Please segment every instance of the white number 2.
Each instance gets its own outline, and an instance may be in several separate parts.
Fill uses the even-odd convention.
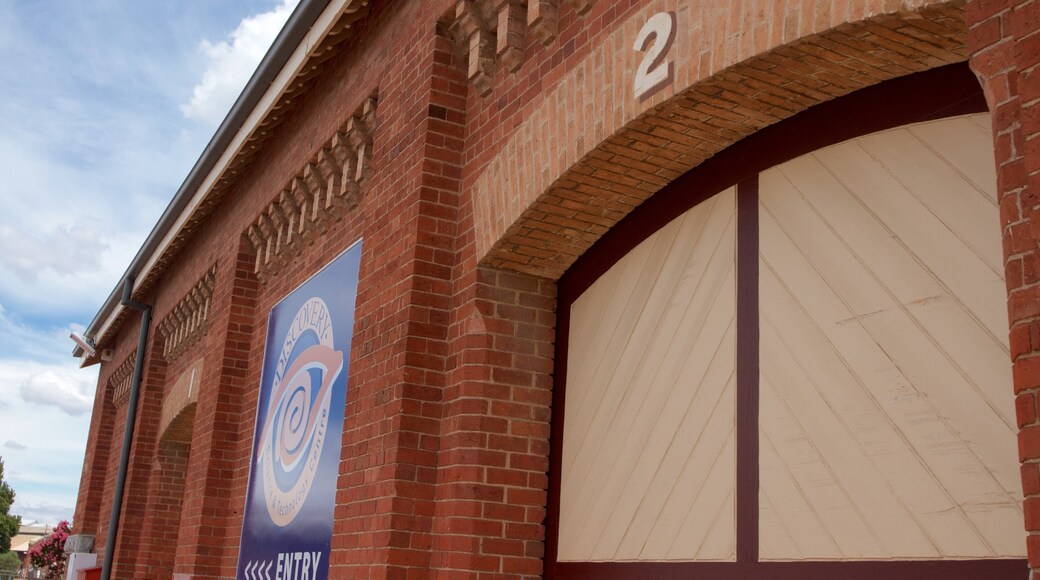
[[[676,25],[674,12],[655,13],[646,23],[637,35],[632,50],[646,53],[638,67],[634,81],[635,96],[641,101],[647,99],[672,81],[673,77],[673,62],[665,60],[674,39]]]

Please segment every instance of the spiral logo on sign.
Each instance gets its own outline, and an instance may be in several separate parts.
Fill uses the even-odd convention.
[[[333,348],[333,332],[328,307],[322,299],[315,297],[307,301],[296,314],[284,339],[275,373],[259,447],[257,460],[261,467],[265,501],[271,521],[282,528],[291,523],[299,513],[313,484],[327,432],[333,383],[343,369],[344,355]]]

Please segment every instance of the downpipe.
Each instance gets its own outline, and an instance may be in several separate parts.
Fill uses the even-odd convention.
[[[151,317],[151,306],[134,301],[131,297],[134,279],[128,276],[124,281],[120,305],[142,312],[141,319],[138,346],[127,406],[128,410],[125,427],[109,525],[108,529],[101,575],[102,580],[109,580],[111,572],[117,534],[120,521],[122,502],[136,417],[140,387],[143,371],[147,338]]]

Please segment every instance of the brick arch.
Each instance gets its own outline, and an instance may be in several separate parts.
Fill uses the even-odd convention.
[[[185,370],[181,371],[173,385],[169,389],[164,398],[159,425],[160,440],[165,441],[190,444],[192,435],[196,405],[199,397],[200,383],[202,376],[202,358],[192,362]]]
[[[157,430],[158,440],[151,461],[150,481],[145,502],[145,519],[143,523],[135,577],[168,577],[172,574],[178,542],[170,539],[180,537],[180,529],[196,413],[201,365],[201,358],[180,371],[167,372],[167,376],[176,377],[163,398]],[[158,348],[155,355],[161,357],[164,349]],[[177,360],[178,367],[186,362]]]
[[[756,35],[726,37],[690,24],[697,18],[686,1],[657,2],[634,14],[570,71],[518,129],[475,182],[475,224],[478,255],[482,264],[557,280],[583,253],[631,211],[671,181],[741,139],[812,106],[883,81],[967,59],[964,1],[863,2],[845,20],[833,14],[813,19],[814,25],[792,25],[803,34],[788,42],[791,15],[797,12],[757,15],[761,27],[783,21],[782,33],[766,34],[764,43],[779,35],[775,47],[742,59],[756,47]],[[637,54],[631,50],[632,38],[651,14],[667,9],[676,9],[678,35],[673,50],[675,83],[642,104],[632,96],[631,75],[620,72],[635,69]],[[802,11],[811,11],[816,3],[803,1]]]
[[[166,443],[173,443],[190,445],[194,426],[197,403],[192,401],[180,409],[170,420],[164,427],[159,440]]]

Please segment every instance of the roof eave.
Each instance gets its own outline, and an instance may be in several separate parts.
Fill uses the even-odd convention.
[[[260,103],[270,96],[273,84],[295,55],[316,45],[320,38],[309,38],[309,34],[319,20],[330,29],[340,12],[355,3],[368,4],[368,0],[301,0],[278,35],[239,96],[124,273],[120,280],[84,332],[88,339],[101,339],[122,309],[120,302],[123,280],[130,278],[136,280],[134,291],[138,290],[146,274],[182,222],[186,211],[191,210],[193,200],[197,200],[215,181],[214,171],[233,143],[243,141],[243,131],[249,132],[253,128],[247,125]],[[81,367],[99,363],[101,358],[85,357],[82,347],[75,346],[73,356],[82,358]]]

